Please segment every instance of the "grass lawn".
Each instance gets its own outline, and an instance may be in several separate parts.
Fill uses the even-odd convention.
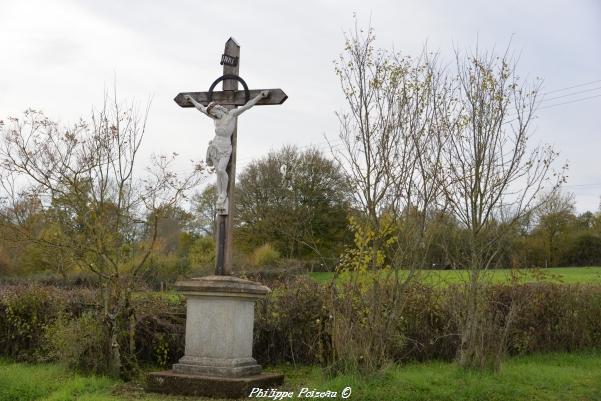
[[[438,362],[418,363],[405,366],[394,366],[377,375],[367,378],[352,376],[341,376],[330,379],[324,376],[318,367],[303,367],[279,366],[286,374],[286,383],[281,389],[298,393],[303,386],[320,391],[337,391],[339,400],[342,389],[350,385],[352,391],[349,400],[432,401],[440,400],[457,401],[467,400],[510,401],[531,400],[560,401],[588,401],[601,400],[601,352],[571,354],[547,354],[513,358],[505,362],[502,370],[499,374],[473,372],[461,370],[451,363]],[[96,376],[86,377],[69,373],[54,364],[44,364],[32,365],[0,361],[0,401],[65,401],[70,400],[97,401],[137,400],[142,401],[173,400],[198,400],[198,397],[178,397],[144,394],[139,384],[124,384],[115,380]]]
[[[601,267],[561,267],[563,268],[531,269],[519,270],[520,282],[534,282],[543,281],[573,284],[577,283],[588,284],[601,284]],[[422,270],[417,277],[425,283],[439,285],[462,282],[467,276],[466,270]],[[498,269],[488,271],[493,282],[508,282],[510,279],[511,270],[507,269]],[[314,272],[308,274],[314,279],[320,282],[325,283],[332,279],[335,273],[327,272]],[[343,273],[339,275],[338,280],[345,280],[349,278],[349,273]],[[405,271],[400,271],[400,276],[403,277],[408,273]]]

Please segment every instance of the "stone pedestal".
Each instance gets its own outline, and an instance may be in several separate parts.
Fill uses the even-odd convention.
[[[209,276],[189,281],[176,283],[177,290],[186,296],[187,304],[185,347],[185,354],[173,368],[173,372],[231,377],[247,376],[260,373],[261,367],[252,357],[254,313],[254,304],[256,300],[265,296],[270,289],[257,283],[229,276]]]
[[[180,394],[228,397],[245,397],[252,387],[261,387],[282,384],[283,374],[261,374],[261,367],[252,356],[254,313],[255,301],[265,296],[270,290],[261,284],[229,276],[208,276],[176,283],[176,289],[186,296],[187,305],[185,345],[185,354],[173,367],[172,371],[152,373],[148,377],[148,389],[152,391]]]

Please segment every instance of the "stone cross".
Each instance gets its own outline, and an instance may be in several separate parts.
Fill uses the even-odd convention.
[[[280,89],[265,89],[247,90],[245,82],[239,76],[240,54],[240,45],[231,37],[227,40],[221,60],[223,67],[223,76],[216,81],[208,92],[187,92],[179,93],[174,99],[177,104],[182,107],[195,107],[207,114],[207,107],[211,103],[219,105],[231,110],[241,106],[251,107],[255,105],[274,105],[281,104],[287,99],[287,95]],[[237,117],[234,116],[234,125],[231,137],[231,154],[226,170],[228,182],[227,187],[227,197],[225,201],[225,211],[216,215],[216,275],[231,275],[232,253],[232,237],[236,164],[237,142]],[[218,81],[223,81],[223,91],[212,92],[215,85]],[[238,85],[239,81],[243,83],[245,91],[238,91]]]

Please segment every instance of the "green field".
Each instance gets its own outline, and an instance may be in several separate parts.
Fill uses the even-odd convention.
[[[563,267],[561,268],[533,269],[527,269],[516,271],[520,282],[536,282],[543,281],[561,283],[574,284],[578,283],[585,284],[601,284],[601,267]],[[427,284],[441,285],[461,282],[467,278],[467,272],[464,270],[422,270],[417,273],[417,278],[421,281]],[[508,269],[497,269],[486,272],[492,282],[501,283],[511,281],[512,270]],[[334,277],[334,273],[328,272],[314,272],[308,274],[314,279],[322,283],[328,282]],[[337,279],[341,281],[348,280],[350,276],[349,273],[341,273]],[[402,278],[407,276],[407,271],[400,270],[398,275]],[[389,272],[380,272],[379,274],[383,276],[391,273]]]
[[[548,354],[513,358],[506,361],[500,373],[481,373],[462,370],[452,363],[435,362],[411,364],[406,366],[394,366],[374,376],[363,378],[347,375],[329,379],[316,367],[292,367],[288,365],[278,368],[286,373],[286,381],[282,389],[297,393],[304,387],[321,391],[336,391],[340,400],[340,392],[346,387],[352,387],[351,400],[430,401],[443,400],[447,401],[478,400],[519,401],[523,400],[568,401],[574,400],[585,401],[601,400],[601,352],[570,354]],[[68,373],[56,364],[29,365],[0,360],[0,401],[107,401],[130,400],[148,401],[169,400],[199,400],[199,397],[171,397],[144,393],[139,383],[128,384],[102,377],[87,377]]]

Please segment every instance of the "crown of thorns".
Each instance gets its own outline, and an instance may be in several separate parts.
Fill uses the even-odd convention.
[[[207,107],[207,113],[211,111],[211,109],[216,108],[218,108],[225,109],[225,108],[216,102],[213,101],[209,103]]]

